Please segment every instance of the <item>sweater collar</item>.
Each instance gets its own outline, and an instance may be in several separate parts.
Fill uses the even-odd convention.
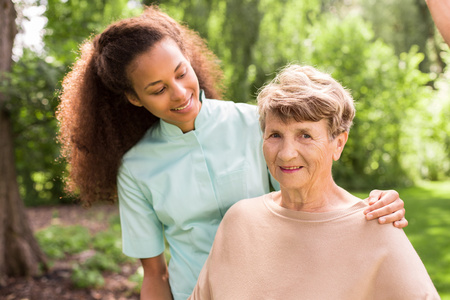
[[[263,196],[264,202],[267,208],[273,213],[277,215],[285,218],[294,219],[299,221],[310,222],[324,222],[333,220],[341,218],[353,213],[358,210],[362,210],[368,206],[365,202],[361,200],[349,207],[343,209],[326,212],[310,213],[312,212],[296,211],[292,210],[282,207],[273,201],[273,195],[276,192],[272,192]]]

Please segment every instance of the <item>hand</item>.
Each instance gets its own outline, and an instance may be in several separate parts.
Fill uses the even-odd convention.
[[[403,228],[408,225],[408,221],[404,218],[405,214],[404,203],[399,197],[399,193],[393,190],[384,191],[378,190],[374,190],[370,192],[369,196],[366,200],[370,205],[364,212],[367,220],[371,220],[377,218],[380,224],[384,224],[393,223],[394,226],[398,228]]]

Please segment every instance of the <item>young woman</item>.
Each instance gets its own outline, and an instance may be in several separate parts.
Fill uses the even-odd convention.
[[[68,190],[79,194],[81,200],[87,205],[99,200],[114,200],[118,196],[119,202],[124,254],[141,259],[144,270],[141,298],[185,299],[190,295],[209,252],[218,226],[224,214],[230,206],[241,199],[263,195],[270,190],[269,174],[262,153],[262,138],[255,106],[211,99],[221,99],[220,80],[222,75],[215,56],[208,50],[204,42],[196,33],[181,25],[155,7],[148,7],[141,16],[116,22],[82,46],[81,56],[64,80],[61,101],[57,114],[60,125],[60,138],[64,155],[70,166]],[[403,202],[395,191],[372,191],[373,204],[367,211],[367,219],[380,218],[379,223],[392,223],[399,228],[408,225],[404,217]],[[170,247],[171,259],[168,269],[163,255],[165,237]]]

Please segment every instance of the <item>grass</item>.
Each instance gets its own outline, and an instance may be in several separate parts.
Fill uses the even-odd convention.
[[[450,300],[450,181],[443,182],[426,182],[414,187],[396,190],[400,193],[401,198],[405,203],[406,215],[409,225],[405,228],[405,232],[421,258],[426,267],[428,272],[442,299],[443,300]],[[362,198],[367,197],[368,192],[363,193],[353,193]]]
[[[41,248],[48,258],[51,266],[57,260],[67,260],[72,261],[72,272],[71,279],[74,286],[80,288],[99,288],[103,287],[105,283],[103,275],[104,272],[110,272],[117,273],[121,271],[121,266],[127,263],[134,263],[136,259],[129,258],[122,253],[120,228],[119,216],[113,216],[109,221],[110,225],[108,230],[99,232],[94,235],[90,234],[88,229],[80,225],[65,226],[57,225],[52,225],[35,233]],[[79,254],[91,248],[93,254],[82,262],[72,259],[71,256]]]

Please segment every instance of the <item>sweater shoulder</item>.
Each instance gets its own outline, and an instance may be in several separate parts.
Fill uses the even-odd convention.
[[[246,220],[253,216],[261,215],[260,213],[265,207],[263,201],[265,195],[257,197],[251,198],[241,200],[232,205],[228,210],[224,216],[223,221],[228,222],[228,220],[233,220],[233,223],[237,219],[242,220]]]

